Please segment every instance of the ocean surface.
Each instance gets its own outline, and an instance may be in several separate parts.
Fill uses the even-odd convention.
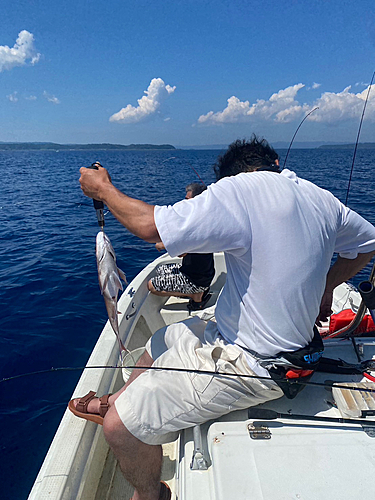
[[[80,168],[98,160],[110,171],[114,184],[127,194],[153,204],[171,204],[185,197],[184,185],[198,180],[194,168],[208,185],[215,180],[212,168],[220,151],[171,151],[32,151],[0,152],[1,191],[0,208],[1,237],[0,256],[0,380],[21,374],[58,367],[84,366],[107,319],[105,307],[98,287],[95,254],[95,239],[98,228],[92,201],[82,195],[78,181]],[[80,375],[79,370],[39,374],[0,382],[0,420],[1,478],[0,497],[9,500],[26,499]],[[286,166],[298,174],[333,192],[340,200],[345,201],[353,152],[338,150],[292,150]],[[160,255],[152,245],[139,240],[127,232],[109,212],[106,216],[106,231],[116,251],[119,267],[124,270],[130,282],[145,265]],[[374,178],[375,150],[358,151],[347,204],[375,225],[375,199]],[[353,280],[354,284],[368,277],[369,266]],[[286,151],[280,151],[281,165]]]

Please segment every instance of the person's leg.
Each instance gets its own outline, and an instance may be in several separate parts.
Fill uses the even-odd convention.
[[[135,366],[151,367],[154,361],[173,345],[179,336],[179,328],[174,325],[161,328],[154,333],[148,341],[146,345],[146,350],[137,362]],[[85,411],[79,408],[79,415],[73,411],[73,406],[76,410],[78,402],[84,398],[74,398],[69,404],[69,408],[78,416],[82,418],[87,418],[83,415],[88,414],[100,415],[99,409],[101,403],[99,397],[92,397],[86,405]],[[111,407],[117,399],[131,383],[143,373],[146,369],[133,369],[129,378],[125,385],[119,391],[108,397],[108,406]],[[203,338],[203,334],[206,323],[198,318],[192,318],[183,322],[189,325],[194,324],[195,333]],[[201,325],[199,329],[197,323]]]
[[[173,296],[193,299],[195,302],[199,302],[203,299],[202,298],[204,292],[192,293],[185,293],[174,291],[162,291],[156,290],[152,282],[152,280],[149,280],[148,285],[148,290],[153,294],[160,296]]]
[[[127,391],[123,391],[116,394],[117,398],[122,397],[108,411],[103,423],[103,428],[106,440],[111,448],[127,481],[134,486],[135,490],[132,500],[159,500],[159,498],[169,498],[166,489],[162,486],[167,497],[160,497],[161,489],[162,448],[160,443],[173,441],[177,436],[178,429],[168,432],[163,431],[163,422],[158,423],[158,417],[167,412],[166,420],[170,420],[170,412],[175,415],[184,410],[184,403],[180,411],[177,404],[168,401],[168,394],[174,393],[173,386],[179,387],[179,379],[185,380],[184,386],[178,389],[179,395],[176,399],[184,398],[185,391],[184,387],[189,378],[188,374],[157,370],[152,372],[147,371],[143,376],[150,374],[143,380],[139,379],[132,393],[132,397],[123,399]],[[179,344],[180,337],[189,332],[193,342],[198,347],[200,343],[198,337],[203,338],[206,322],[196,318],[192,318],[184,322],[168,326],[157,331],[146,345],[149,360],[155,358],[162,365],[181,366],[176,351],[176,345]],[[160,429],[160,435],[154,433],[155,427]],[[174,353],[171,357],[168,352],[173,348]],[[167,375],[168,383],[164,383],[164,376]],[[132,421],[132,425],[127,425],[126,420]],[[190,327],[194,329],[195,335],[191,332]],[[137,378],[134,374],[133,382]],[[191,402],[187,406],[191,409]],[[138,429],[141,435],[137,434]]]
[[[144,443],[132,435],[126,428],[119,417],[114,405],[108,412],[104,421],[103,428],[106,439],[117,459],[124,476],[130,484],[134,485],[135,490],[132,500],[158,500],[160,492],[160,484],[162,461],[162,449],[161,445],[149,445]]]
[[[168,349],[155,359],[154,366],[165,369],[147,371],[121,395],[105,417],[103,426],[106,439],[118,460],[124,476],[136,489],[133,500],[159,500],[162,457],[161,443],[169,442],[176,438],[178,431],[219,417],[233,410],[242,409],[281,397],[282,391],[272,382],[240,377],[244,374],[254,375],[238,347],[208,337],[209,344],[204,344],[199,340],[204,332],[205,322],[195,317],[190,320],[167,327],[164,333],[164,338]],[[187,371],[194,367],[203,371],[194,377]],[[214,376],[217,371],[234,375],[234,377],[226,377]],[[171,371],[166,367],[187,368],[186,371]],[[151,343],[150,356],[154,357]]]

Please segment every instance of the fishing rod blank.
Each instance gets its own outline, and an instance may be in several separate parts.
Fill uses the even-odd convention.
[[[256,408],[248,408],[248,419],[265,420],[286,419],[298,420],[317,421],[332,423],[358,424],[365,425],[375,425],[375,421],[362,419],[351,419],[336,417],[338,418],[331,417],[315,416],[296,414],[283,413],[279,413],[273,410]]]
[[[350,174],[348,184],[345,202],[344,204],[347,205],[349,194],[351,183],[354,166],[359,140],[362,125],[366,108],[370,93],[374,79],[375,75],[375,71],[374,70],[370,84],[368,88],[367,96],[365,100],[363,109],[356,140],[353,156]]]
[[[291,148],[294,140],[299,130],[303,123],[308,117],[310,115],[316,110],[320,108],[318,107],[316,107],[313,109],[307,114],[306,115],[300,123],[295,132],[290,143],[283,165],[282,169],[284,169],[286,165],[286,164],[289,154]]]
[[[0,379],[0,384],[6,382],[26,377],[49,373],[53,373],[67,371],[83,371],[87,369],[123,369],[124,367],[120,365],[89,365],[91,366],[69,367],[53,367],[49,369],[40,370],[16,375]],[[237,373],[229,373],[195,369],[171,367],[158,367],[152,366],[130,365],[125,368],[129,370],[135,369],[137,370],[162,371],[183,372],[187,373],[208,375],[218,377],[231,378],[235,378],[239,376]],[[335,388],[348,390],[348,387],[337,382],[332,381],[320,382],[313,382],[308,380],[304,381],[296,379],[290,379],[291,383],[285,378],[285,383],[298,384],[309,387],[322,387],[332,389],[333,384]],[[241,374],[241,378],[261,380],[270,380],[270,378],[265,376],[245,374]],[[375,393],[375,388],[373,385],[369,388],[357,387],[351,387],[350,390],[362,392]]]

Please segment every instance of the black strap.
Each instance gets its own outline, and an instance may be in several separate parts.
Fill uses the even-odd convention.
[[[312,340],[304,347],[292,352],[284,352],[282,351],[276,354],[276,358],[283,358],[290,362],[292,366],[305,370],[315,370],[318,366],[324,351],[324,347],[322,339],[316,326],[314,326],[314,335]]]
[[[269,367],[268,370],[272,379],[282,390],[285,396],[289,399],[294,399],[297,395],[305,386],[299,382],[304,381],[308,381],[320,364],[324,348],[323,342],[318,330],[314,325],[314,334],[313,338],[308,345],[293,352],[279,352],[276,356],[276,360],[272,367]],[[287,379],[286,375],[288,368],[285,363],[278,365],[277,362],[277,358],[282,358],[290,363],[292,367],[296,367],[302,370],[313,370],[308,375],[304,375],[296,379]]]
[[[287,379],[285,375],[286,375],[287,369],[280,367],[273,367],[268,369],[271,378],[282,390],[284,394],[288,399],[294,399],[297,395],[305,386],[301,381],[308,381],[314,373],[301,377],[294,379]]]
[[[277,173],[281,173],[281,172],[278,166],[274,165],[276,166],[261,167],[256,169],[257,172],[262,171],[268,171]]]
[[[316,369],[317,372],[329,373],[340,374],[352,375],[357,374],[363,374],[367,367],[366,366],[367,360],[360,364],[355,364],[349,363],[341,359],[334,359],[322,357],[318,366]]]

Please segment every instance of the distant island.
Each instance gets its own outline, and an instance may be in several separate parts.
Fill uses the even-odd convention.
[[[355,144],[339,144],[335,145],[333,144],[331,145],[322,145],[317,148],[320,149],[337,149],[350,150],[354,150],[355,146]],[[369,142],[367,143],[360,143],[358,144],[358,148],[359,150],[368,149],[375,149],[375,143]]]
[[[173,145],[165,144],[160,145],[146,144],[134,144],[126,145],[105,143],[95,144],[61,144],[46,142],[24,142],[26,143],[18,142],[0,142],[0,151],[11,150],[52,150],[56,151],[65,150],[173,150],[177,149]]]
[[[295,141],[292,145],[292,150],[299,149],[341,149],[354,150],[354,144],[336,143],[324,141]],[[176,149],[189,150],[227,150],[228,144],[209,144],[207,145],[176,145]],[[271,145],[277,151],[290,148],[290,141],[270,141]],[[375,149],[375,143],[360,143],[358,146],[359,149]]]
[[[86,150],[106,150],[110,151],[117,150],[175,150],[179,149],[186,150],[226,150],[228,146],[223,144],[187,146],[175,146],[168,144],[154,145],[156,144],[132,144],[128,145],[105,143],[81,144],[62,144],[47,142],[0,142],[0,151],[7,151],[48,150],[52,151],[69,150],[73,151]],[[353,144],[339,144],[317,142],[294,142],[292,148],[297,149],[352,150],[356,146]],[[271,144],[276,150],[281,149],[287,149],[290,144],[286,142],[275,142]],[[375,143],[358,143],[358,149],[375,149]]]

